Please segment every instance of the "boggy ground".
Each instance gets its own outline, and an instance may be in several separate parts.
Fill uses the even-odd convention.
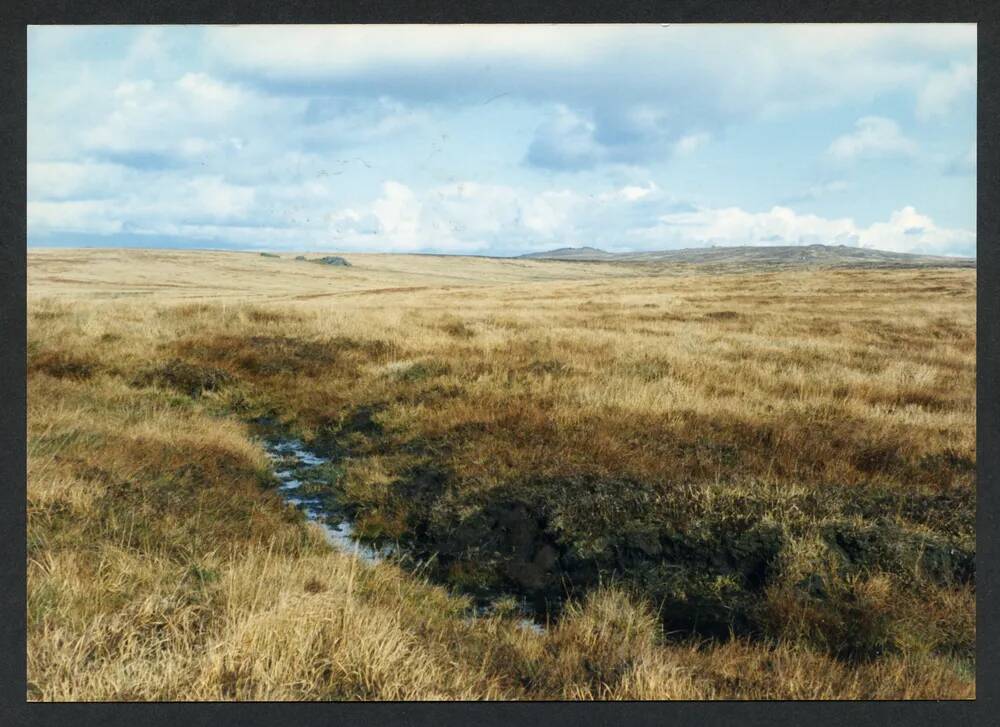
[[[47,251],[29,257],[29,696],[35,699],[761,698],[962,698],[974,696],[975,634],[975,270],[819,271],[702,275],[623,265],[348,255],[352,267],[335,269],[244,254]],[[362,537],[398,542],[408,558],[366,569],[328,547],[275,493],[259,437],[262,422],[334,458],[327,493],[348,508]],[[519,599],[552,625],[541,635],[517,627]],[[493,601],[492,615],[471,618],[473,604]]]

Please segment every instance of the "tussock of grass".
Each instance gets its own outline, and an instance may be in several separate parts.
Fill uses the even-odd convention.
[[[162,253],[145,288],[130,289],[124,274],[136,261],[110,253],[75,260],[80,272],[63,282],[41,254],[29,259],[28,622],[29,698],[44,700],[262,699],[434,699],[967,698],[975,696],[975,347],[974,270],[832,271],[731,275],[651,275],[620,266],[360,256],[334,278],[319,267],[247,255]],[[362,567],[348,554],[336,552],[272,491],[268,461],[246,422],[263,416],[338,459],[327,478],[354,513],[360,534],[399,542],[425,564]],[[549,630],[533,634],[502,601],[490,616],[473,617],[473,598],[500,591],[552,609]],[[227,290],[208,274],[222,265],[242,286]]]

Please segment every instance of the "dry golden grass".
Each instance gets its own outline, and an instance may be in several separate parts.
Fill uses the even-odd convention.
[[[29,252],[29,698],[42,700],[169,699],[456,699],[974,698],[975,593],[966,561],[975,548],[975,271],[941,269],[672,275],[639,266],[352,254],[350,269],[238,253],[46,250]],[[369,569],[327,545],[269,489],[268,464],[246,421],[269,413],[310,443],[345,450],[343,494],[357,510],[359,532],[403,541],[417,552],[440,549],[440,561],[416,573],[388,562]],[[524,630],[513,613],[470,619],[470,594],[485,582],[545,595],[559,589],[558,570],[589,575],[544,635]],[[482,513],[516,511],[544,513],[515,555]],[[679,581],[656,564],[675,561],[686,548],[706,553]],[[736,638],[707,629],[704,614],[713,614]],[[750,551],[753,568],[733,559],[733,542]],[[559,551],[559,566],[546,566],[540,545]],[[704,616],[692,627],[689,606]]]

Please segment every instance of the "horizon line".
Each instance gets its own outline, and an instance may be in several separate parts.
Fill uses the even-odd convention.
[[[704,250],[798,248],[818,247],[863,250],[899,256],[941,258],[961,260],[978,260],[978,254],[964,255],[940,253],[902,252],[879,248],[825,243],[794,243],[759,245],[750,244],[722,245],[707,245],[691,247],[620,251],[614,252],[591,246],[563,246],[506,254],[495,254],[467,252],[395,251],[369,250],[365,251],[311,248],[294,249],[255,247],[217,247],[179,244],[151,245],[77,244],[42,244],[26,242],[26,250],[60,249],[99,250],[164,250],[243,253],[254,254],[266,253],[278,255],[308,254],[428,256],[451,257],[474,257],[488,259],[515,259],[559,251],[590,250],[609,255],[637,255]],[[578,260],[578,262],[593,262],[590,260]]]

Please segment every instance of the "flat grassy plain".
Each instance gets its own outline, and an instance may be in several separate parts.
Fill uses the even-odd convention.
[[[28,697],[34,700],[414,699],[827,699],[973,698],[975,694],[975,269],[704,271],[694,267],[389,255],[348,255],[349,269],[245,253],[118,250],[30,250],[28,260]],[[370,566],[327,546],[318,528],[281,502],[260,437],[261,426],[296,437],[334,459],[328,486],[367,541],[395,543],[404,557]],[[549,625],[541,634],[522,626],[519,603]]]

